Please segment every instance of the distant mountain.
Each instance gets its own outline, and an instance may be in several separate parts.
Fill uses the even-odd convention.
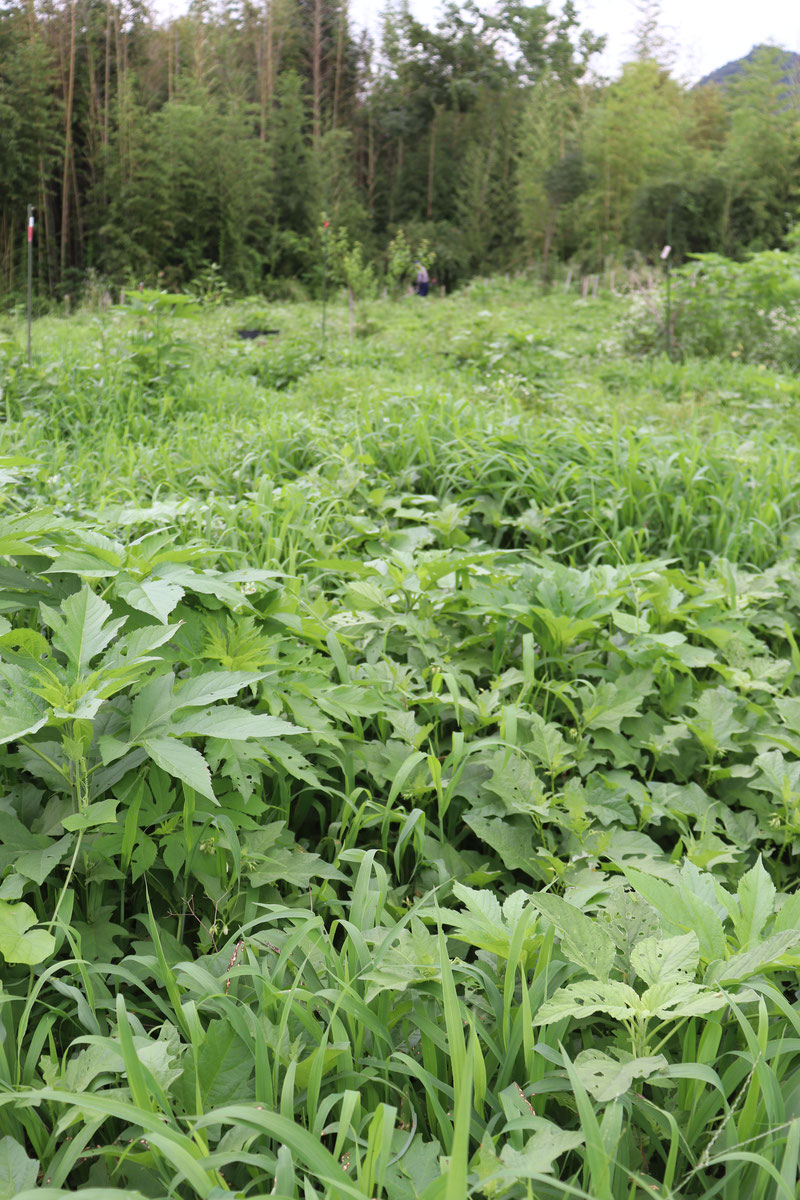
[[[774,47],[762,45],[753,47],[747,55],[734,61],[729,62],[702,78],[695,86],[700,87],[710,84],[716,84],[724,88],[735,77],[739,74],[751,63],[758,52],[767,49],[773,50],[785,63],[787,83],[796,83],[800,70],[800,54]]]

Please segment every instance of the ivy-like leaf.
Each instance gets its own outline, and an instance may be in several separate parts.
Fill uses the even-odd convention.
[[[14,964],[36,965],[49,957],[55,949],[55,938],[43,929],[34,929],[38,919],[34,911],[25,903],[9,903],[0,900],[0,953],[7,962]]]

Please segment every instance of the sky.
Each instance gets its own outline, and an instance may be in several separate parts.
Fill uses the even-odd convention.
[[[677,75],[691,82],[732,60],[742,57],[755,45],[765,43],[778,44],[800,53],[800,5],[794,0],[709,0],[661,0],[664,33],[678,50],[674,70]],[[638,14],[633,0],[575,0],[582,26],[608,37],[607,50],[593,65],[601,74],[614,76],[629,53]],[[375,0],[349,0],[353,20],[377,32],[379,14],[383,5]],[[435,22],[440,0],[410,0],[410,7],[415,16],[427,24]],[[554,0],[552,7],[555,11],[560,4]]]

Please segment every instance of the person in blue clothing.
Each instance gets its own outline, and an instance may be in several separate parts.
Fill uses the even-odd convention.
[[[415,264],[417,269],[416,280],[416,291],[419,296],[427,296],[429,287],[429,273],[422,263],[418,260]]]

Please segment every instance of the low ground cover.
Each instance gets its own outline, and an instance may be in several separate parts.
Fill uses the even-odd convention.
[[[33,366],[21,361],[19,329],[9,323],[2,346],[2,525],[0,529],[0,952],[5,960],[0,1010],[0,1195],[85,1195],[455,1198],[795,1196],[800,1148],[800,902],[795,891],[800,797],[797,379],[738,359],[643,362],[625,355],[626,301],[603,295],[588,303],[497,280],[445,301],[374,302],[351,345],[344,311],[329,312],[324,346],[318,307],[245,304],[176,316],[153,306],[37,322]],[[261,320],[281,333],[261,343],[235,337]]]

